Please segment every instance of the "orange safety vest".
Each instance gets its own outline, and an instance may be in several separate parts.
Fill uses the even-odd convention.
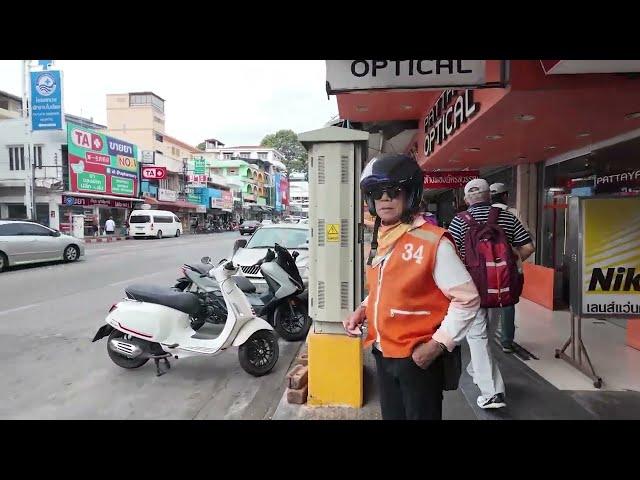
[[[444,235],[453,242],[448,230],[426,223],[420,227],[405,233],[396,243],[384,261],[367,268],[367,281],[369,293],[366,311],[368,330],[365,347],[379,341],[384,357],[397,358],[408,358],[417,344],[429,341],[442,322],[448,310],[450,302],[437,286],[433,278],[437,246]]]

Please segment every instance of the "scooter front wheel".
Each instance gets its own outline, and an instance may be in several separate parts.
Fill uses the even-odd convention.
[[[311,325],[311,319],[308,315],[306,305],[299,300],[295,299],[286,302],[277,307],[274,313],[274,325],[277,332],[284,340],[291,342],[305,340]]]
[[[238,352],[239,361],[242,368],[248,373],[257,377],[262,376],[270,372],[277,363],[279,355],[279,349],[277,339],[272,330],[260,330],[251,335],[247,341],[239,347]]]

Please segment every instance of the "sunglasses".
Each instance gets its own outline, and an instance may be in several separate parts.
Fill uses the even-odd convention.
[[[373,189],[367,193],[375,200],[380,200],[386,191],[388,197],[392,200],[396,198],[400,195],[403,190],[402,186],[390,186],[386,187],[382,187]]]

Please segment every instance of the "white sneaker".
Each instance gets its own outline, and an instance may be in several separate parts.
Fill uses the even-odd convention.
[[[477,403],[480,408],[485,409],[493,409],[502,408],[506,406],[506,402],[505,402],[503,393],[499,393],[487,400],[482,396],[477,397]]]

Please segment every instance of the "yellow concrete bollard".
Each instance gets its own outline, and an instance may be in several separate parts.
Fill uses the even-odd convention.
[[[345,335],[311,333],[308,337],[308,351],[309,373],[308,381],[309,389],[307,404],[311,406],[345,406],[361,408],[363,404],[363,352],[360,338],[349,337]]]

